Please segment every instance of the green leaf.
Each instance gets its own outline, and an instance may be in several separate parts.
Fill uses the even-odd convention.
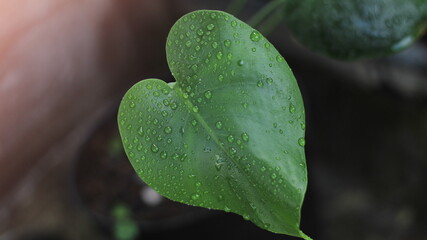
[[[127,154],[137,173],[148,185],[167,198],[187,204],[237,213],[261,227],[273,232],[306,237],[299,229],[301,207],[306,189],[307,181],[304,148],[305,143],[304,136],[305,120],[303,103],[297,83],[289,67],[277,50],[258,32],[243,22],[224,12],[203,10],[184,15],[172,28],[167,39],[167,58],[171,71],[177,82],[168,84],[158,79],[147,79],[136,84],[125,95],[120,106],[118,119],[120,131]]]
[[[425,30],[427,23],[427,0],[421,0],[308,0],[300,1],[294,0],[287,0],[284,7],[285,11],[285,21],[298,40],[302,42],[305,46],[315,51],[334,57],[344,59],[353,59],[384,56],[403,50],[412,44]]]

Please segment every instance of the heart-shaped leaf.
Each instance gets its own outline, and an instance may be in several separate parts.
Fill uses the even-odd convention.
[[[421,34],[427,25],[427,0],[421,0],[305,0],[303,1],[285,1],[285,21],[297,38],[306,46],[311,49],[337,58],[348,59],[382,56],[400,51],[411,45]]]
[[[136,84],[125,95],[120,106],[118,119],[120,131],[127,154],[137,173],[147,184],[166,197],[187,204],[237,213],[261,227],[273,232],[306,237],[299,229],[300,213],[307,182],[304,149],[305,142],[304,138],[305,120],[303,102],[293,74],[281,55],[261,34],[243,22],[224,12],[202,10],[184,16],[172,27],[167,40],[167,58],[171,71],[178,82],[166,84],[163,80],[147,79]]]

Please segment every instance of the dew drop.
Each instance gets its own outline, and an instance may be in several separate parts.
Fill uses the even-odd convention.
[[[298,139],[298,144],[303,147],[305,146],[306,142],[305,143],[305,138],[302,137]]]
[[[241,136],[243,141],[248,142],[249,140],[249,135],[248,134],[244,132],[243,134],[242,132],[242,136]]]
[[[232,53],[228,53],[227,55],[227,59],[230,60],[232,60],[232,56],[233,57]]]
[[[192,108],[193,112],[197,113],[199,109],[198,106],[193,106]]]
[[[217,129],[222,129],[223,125],[224,124],[220,121],[217,121],[215,125]]]
[[[223,55],[224,54],[220,51],[219,51],[216,56],[218,60],[221,60]]]
[[[156,144],[152,144],[151,149],[151,150],[153,153],[157,153],[159,150],[158,146]]]
[[[295,113],[296,109],[294,105],[291,103],[290,102],[289,111],[291,113]]]
[[[231,41],[227,39],[227,40],[224,41],[224,45],[227,47],[230,47],[231,45]]]
[[[216,159],[215,166],[218,171],[219,171],[224,163],[224,159],[218,155],[215,155],[217,160]]]
[[[276,57],[276,61],[279,62],[279,63],[284,61],[284,59],[281,55],[277,55]]]
[[[194,194],[191,196],[192,200],[198,200],[200,197],[200,195],[196,193],[197,194]]]
[[[261,40],[261,35],[260,33],[256,31],[252,31],[252,33],[250,35],[250,39],[255,42],[257,42]]]
[[[180,161],[184,162],[187,158],[187,153],[186,155],[185,153],[181,156]],[[193,176],[194,176],[194,175],[193,174]]]
[[[143,128],[141,126],[138,130],[138,134],[141,136],[145,135],[144,134]]]
[[[264,84],[263,83],[260,79],[257,83],[258,88],[259,87],[263,87]]]
[[[204,94],[205,98],[210,99],[212,96],[212,94],[210,90],[207,90],[207,92],[206,90]]]
[[[163,139],[161,135],[158,135],[157,137],[157,141],[162,141],[162,139]]]
[[[208,24],[207,26],[207,30],[212,31],[215,27],[215,25],[213,24]]]
[[[172,128],[168,126],[164,128],[164,132],[168,134],[170,134],[172,132]]]
[[[169,106],[170,103],[168,99],[165,99],[164,98],[163,103],[165,106]]]
[[[212,151],[212,150],[209,146],[205,146],[207,147],[204,147],[203,152],[208,153]]]
[[[166,159],[168,155],[166,151],[162,151],[160,154],[160,155],[162,159]]]
[[[230,135],[227,137],[227,141],[231,143],[234,141],[234,136],[233,135]]]
[[[244,61],[242,60],[240,60],[237,62],[238,66],[243,66],[244,65]]]

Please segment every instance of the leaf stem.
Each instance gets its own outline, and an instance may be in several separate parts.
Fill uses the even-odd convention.
[[[242,10],[243,8],[246,4],[248,0],[232,0],[228,6],[226,12],[231,13],[229,14],[235,15],[239,14]]]
[[[285,2],[285,0],[273,0],[267,4],[250,19],[247,23],[253,27],[255,28],[257,26],[261,23],[261,21],[265,19],[270,14],[276,10],[279,6]]]

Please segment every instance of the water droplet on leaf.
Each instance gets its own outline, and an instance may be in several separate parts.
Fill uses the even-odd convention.
[[[208,30],[211,31],[215,28],[215,25],[213,24],[208,24],[207,27]]]
[[[296,109],[294,105],[291,103],[290,102],[289,111],[291,113],[295,113]]]
[[[152,144],[151,149],[151,150],[153,153],[157,153],[159,150],[158,146],[156,144]]]
[[[298,144],[303,147],[305,146],[306,142],[305,143],[305,138],[301,137],[303,138],[299,138],[298,140]]]
[[[211,91],[207,90],[204,94],[204,96],[208,99],[209,99],[213,96],[212,95]]]
[[[252,31],[252,33],[250,35],[250,39],[255,42],[257,42],[261,40],[261,35],[260,33],[256,31]]]
[[[248,134],[244,132],[243,134],[242,132],[242,140],[246,142],[250,141],[249,140],[249,135]]]
[[[220,121],[217,121],[215,125],[217,129],[222,129],[223,125],[224,124]]]

